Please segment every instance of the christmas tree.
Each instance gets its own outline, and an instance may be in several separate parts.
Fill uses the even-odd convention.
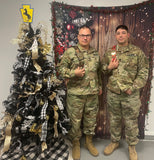
[[[23,23],[20,27],[18,36],[17,40],[19,47],[17,57],[17,61],[13,67],[14,84],[10,88],[10,94],[7,99],[3,103],[5,107],[5,116],[1,119],[1,123],[0,144],[3,152],[1,159],[34,159],[42,159],[43,156],[46,159],[52,159],[58,160],[59,158],[64,159],[68,159],[68,147],[65,142],[61,135],[66,135],[70,127],[69,124],[69,120],[67,116],[65,99],[66,97],[66,90],[62,80],[58,79],[56,75],[54,64],[48,60],[48,54],[50,51],[51,46],[47,44],[46,37],[47,32],[43,27],[43,25],[39,25],[35,30],[32,28],[31,23]]]

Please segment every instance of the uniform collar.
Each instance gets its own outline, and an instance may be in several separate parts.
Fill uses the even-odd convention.
[[[117,45],[116,48],[116,50],[122,52],[126,52],[130,50],[131,45],[129,44],[126,46],[121,46]]]
[[[87,49],[86,51],[78,42],[77,46],[81,52],[86,52],[90,53],[95,51],[95,49],[90,46],[88,51]]]

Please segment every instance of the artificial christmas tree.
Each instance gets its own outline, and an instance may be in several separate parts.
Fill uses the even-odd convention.
[[[57,78],[55,68],[53,63],[48,60],[47,56],[50,51],[50,46],[51,45],[47,44],[46,37],[47,32],[44,30],[43,25],[39,25],[34,31],[30,23],[21,24],[17,41],[19,45],[17,60],[13,67],[14,83],[10,89],[10,94],[7,99],[3,103],[5,107],[5,114],[1,122],[1,139],[0,143],[3,148],[2,153],[1,159],[12,159],[10,160],[17,159],[56,159],[54,160],[63,159],[68,159],[68,147],[61,135],[66,135],[70,127],[69,120],[67,116],[65,99],[66,95],[65,84],[64,86],[63,81]],[[42,39],[43,35],[46,38]],[[42,30],[43,31],[45,35],[42,34]]]

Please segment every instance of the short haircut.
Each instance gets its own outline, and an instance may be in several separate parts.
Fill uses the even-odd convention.
[[[78,35],[80,30],[81,29],[88,28],[90,31],[92,35],[92,31],[91,28],[87,25],[86,24],[81,26],[80,26],[78,30]]]
[[[128,33],[128,27],[125,25],[121,25],[117,26],[115,31],[116,33],[118,29],[123,29],[127,31]]]

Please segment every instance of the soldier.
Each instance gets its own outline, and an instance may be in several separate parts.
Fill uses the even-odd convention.
[[[60,75],[65,79],[67,88],[67,111],[71,121],[72,127],[69,133],[69,137],[72,142],[72,156],[74,160],[80,159],[80,139],[82,135],[81,126],[81,122],[83,119],[83,132],[86,136],[85,145],[86,147],[93,156],[98,156],[99,153],[92,143],[92,138],[95,133],[96,119],[97,114],[98,110],[98,94],[102,94],[102,89],[99,69],[101,68],[100,62],[100,58],[98,53],[95,49],[90,46],[90,44],[92,37],[91,29],[85,25],[79,28],[78,35],[78,43],[77,45],[66,50],[62,58],[58,68]]]
[[[141,104],[140,99],[140,88],[144,87],[146,83],[148,75],[149,64],[147,58],[143,52],[137,47],[129,43],[130,34],[129,34],[127,26],[123,25],[119,25],[115,31],[115,36],[118,43],[117,45],[108,50],[104,56],[103,63],[103,71],[110,74],[107,86],[107,97],[110,125],[111,142],[104,150],[104,154],[107,155],[111,154],[115,149],[119,147],[119,142],[121,138],[121,133],[122,119],[124,120],[125,128],[125,133],[126,141],[129,147],[129,156],[130,160],[137,160],[137,155],[136,151],[135,146],[138,142],[138,120],[139,112]]]

